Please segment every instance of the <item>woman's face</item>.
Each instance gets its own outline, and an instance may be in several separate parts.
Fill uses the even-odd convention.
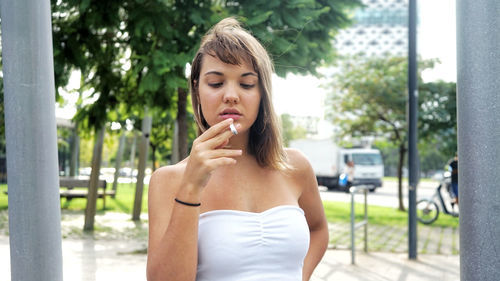
[[[204,118],[210,126],[220,122],[228,118],[232,118],[235,124],[240,124],[239,132],[244,132],[248,130],[256,120],[258,114],[261,96],[259,88],[259,77],[250,64],[244,62],[240,65],[233,65],[224,63],[216,57],[209,55],[204,55],[200,72],[198,92],[199,94],[199,100]]]

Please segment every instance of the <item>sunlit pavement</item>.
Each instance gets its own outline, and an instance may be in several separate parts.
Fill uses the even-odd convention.
[[[417,251],[422,254],[455,255],[459,255],[459,234],[458,228],[433,226],[418,224],[417,230],[418,234]],[[408,226],[372,225],[368,224],[368,252],[406,253],[408,250]],[[351,242],[350,229],[351,225],[348,223],[337,223],[335,224],[329,224],[330,240],[329,248],[339,250],[343,250],[350,249]],[[356,233],[356,239],[355,241],[356,249],[363,249],[364,237],[364,232],[362,227]]]
[[[87,238],[85,239],[64,239],[62,243],[63,249],[63,276],[64,280],[87,281],[110,280],[146,280],[145,266],[146,264],[146,255],[143,253],[133,253],[137,251],[141,252],[144,248],[143,243],[139,243],[135,241],[130,241],[96,240]],[[8,237],[0,236],[0,280],[10,281],[10,263]]]
[[[398,281],[426,281],[430,280],[449,281],[453,281],[460,280],[459,265],[459,255],[419,255],[416,261],[409,260],[407,254],[398,254],[377,252],[365,253],[361,251],[357,251],[355,257],[355,265],[351,265],[351,255],[350,251],[344,250],[328,250],[322,261],[315,271],[313,276],[312,281],[328,280],[343,281],[359,281],[363,280],[370,281],[387,281],[391,280]]]
[[[315,270],[312,281],[329,280],[343,281],[356,280],[388,280],[409,281],[430,280],[451,281],[459,280],[459,255],[419,255],[417,261],[409,261],[407,254],[400,254],[376,252],[364,253],[360,251],[356,251],[356,264],[351,266],[351,252],[346,250],[328,250],[319,266]],[[86,281],[103,280],[146,280],[145,274],[146,254],[133,252],[143,250],[142,243],[127,241],[118,241],[83,239],[84,240],[63,239],[63,268],[64,280]],[[0,239],[0,280],[8,281],[10,278],[8,238],[3,235]]]
[[[371,227],[369,235],[369,254],[362,251],[360,239],[357,240],[356,265],[351,265],[350,251],[346,249],[349,244],[349,233],[342,235],[343,240],[339,240],[330,246],[335,248],[328,250],[313,276],[312,281],[329,280],[396,280],[400,281],[411,280],[435,280],[444,281],[459,280],[459,256],[455,254],[458,243],[458,237],[453,239],[440,239],[440,247],[432,243],[424,243],[419,240],[419,255],[417,261],[410,261],[405,253],[407,241],[396,238],[403,235],[390,230]],[[86,281],[113,280],[146,280],[145,273],[146,264],[147,228],[146,216],[142,216],[142,222],[137,223],[130,220],[130,215],[110,212],[96,216],[96,231],[92,234],[84,234],[81,230],[84,220],[82,214],[63,211],[62,217],[63,251],[63,268],[64,280]],[[0,281],[10,281],[10,260],[9,239],[4,228],[0,233]],[[385,247],[373,250],[370,245],[374,245],[374,239],[381,239],[388,243],[378,243]],[[348,227],[332,225],[333,238],[343,229],[348,229]],[[432,232],[420,233],[428,228],[419,227],[419,237],[433,237]],[[427,253],[441,253],[440,255],[430,254],[420,254],[425,245]],[[347,194],[336,192],[327,192],[345,195]],[[442,233],[445,238],[449,234]],[[4,226],[8,225],[5,221]]]

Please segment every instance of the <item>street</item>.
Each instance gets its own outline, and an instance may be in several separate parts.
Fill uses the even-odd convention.
[[[382,187],[378,188],[375,192],[368,192],[368,205],[374,205],[398,208],[398,184],[397,180],[385,180]],[[322,200],[329,201],[351,202],[351,195],[342,191],[332,190],[334,191],[328,191],[326,187],[320,186],[320,193]],[[421,198],[430,198],[434,193],[436,188],[440,183],[436,181],[421,181],[417,188],[417,200]],[[406,208],[408,205],[408,184],[407,180],[403,180],[403,188],[404,204]],[[362,193],[360,193],[355,195],[355,201],[360,203],[365,202]]]

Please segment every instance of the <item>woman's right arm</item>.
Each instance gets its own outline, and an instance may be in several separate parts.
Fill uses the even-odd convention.
[[[180,193],[188,193],[191,188],[191,196],[195,203],[199,201],[196,189],[187,187],[180,188],[178,179],[179,171],[175,171],[177,167],[173,166],[160,169],[153,174],[150,181],[148,199],[149,232],[147,272],[147,277],[149,281],[160,280],[195,280],[197,257],[197,244],[199,207],[193,207],[181,205],[175,202],[174,199],[178,188]],[[183,197],[187,201],[188,196]]]
[[[224,146],[232,135],[228,128],[232,120],[226,120],[215,125],[194,141],[190,156],[186,164],[180,164],[159,169],[153,173],[150,181],[148,199],[149,234],[147,270],[147,277],[149,281],[164,280],[195,280],[196,274],[197,260],[198,221],[200,212],[199,207],[188,206],[175,202],[174,198],[191,203],[196,203],[200,202],[202,190],[209,178],[211,173],[218,167],[235,163],[234,157],[241,155],[241,150],[219,149]]]

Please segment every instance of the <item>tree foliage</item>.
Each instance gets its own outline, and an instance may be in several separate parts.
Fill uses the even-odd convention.
[[[0,75],[0,156],[4,156],[6,152],[5,128],[5,120],[4,115],[5,117],[4,110],[4,94],[3,79],[3,75],[4,74]],[[2,67],[2,61],[0,57],[0,70]]]
[[[337,75],[332,85],[333,91],[331,97],[329,115],[332,120],[340,129],[341,137],[355,138],[365,136],[371,136],[391,142],[398,152],[398,165],[397,172],[399,180],[399,193],[400,209],[404,209],[402,201],[402,171],[406,154],[407,128],[407,57],[380,57],[363,59],[358,57],[343,62]],[[419,126],[421,141],[429,142],[452,137],[456,127],[456,122],[454,106],[454,85],[440,82],[434,83],[422,84],[420,77],[420,72],[435,65],[433,60],[419,62],[420,97],[419,102],[420,111],[419,116]]]
[[[316,69],[323,64],[331,62],[335,57],[335,51],[331,43],[334,36],[339,29],[347,26],[350,22],[348,11],[360,5],[360,0],[329,0],[325,1],[301,0],[282,1],[278,0],[247,0],[245,1],[227,1],[226,5],[229,15],[239,15],[250,31],[261,41],[273,58],[276,69],[276,73],[280,76],[285,76],[288,72],[305,74],[309,73],[316,74]]]
[[[93,95],[98,97],[95,102],[82,107],[77,114],[77,119],[84,128],[100,128],[107,119],[107,109],[115,109],[119,103],[116,94],[123,90],[122,83],[122,66],[120,62],[120,56],[124,53],[123,35],[120,29],[120,25],[124,17],[123,10],[119,1],[98,1],[58,0],[51,2],[53,29],[54,65],[56,89],[67,84],[70,75],[73,70],[79,70],[82,75],[82,84],[91,90]]]
[[[453,157],[457,151],[457,116],[456,83],[439,81],[426,83],[419,86],[419,138],[430,143],[435,143],[443,157],[448,159]]]
[[[214,23],[227,16],[237,16],[243,23],[267,48],[275,62],[277,74],[284,76],[287,72],[304,73],[316,73],[316,67],[333,59],[334,55],[331,43],[332,37],[338,29],[350,23],[346,12],[361,3],[357,0],[338,0],[320,1],[304,0],[282,1],[274,0],[234,1],[188,0],[183,1],[165,0],[127,0],[121,1],[73,0],[52,0],[55,72],[57,89],[66,85],[71,71],[78,70],[82,73],[82,87],[91,92],[96,101],[82,106],[75,118],[83,129],[88,130],[100,127],[107,121],[121,122],[125,119],[141,120],[145,106],[157,114],[152,118],[164,120],[153,124],[153,134],[172,129],[174,120],[179,120],[183,138],[188,135],[189,125],[184,120],[190,116],[184,109],[187,91],[186,68],[198,47],[201,37]],[[187,139],[180,139],[183,144]]]
[[[286,147],[288,147],[290,142],[291,141],[297,139],[305,138],[307,134],[307,130],[301,126],[295,126],[289,114],[282,114],[280,119],[281,119],[282,132],[283,136],[283,142]]]

